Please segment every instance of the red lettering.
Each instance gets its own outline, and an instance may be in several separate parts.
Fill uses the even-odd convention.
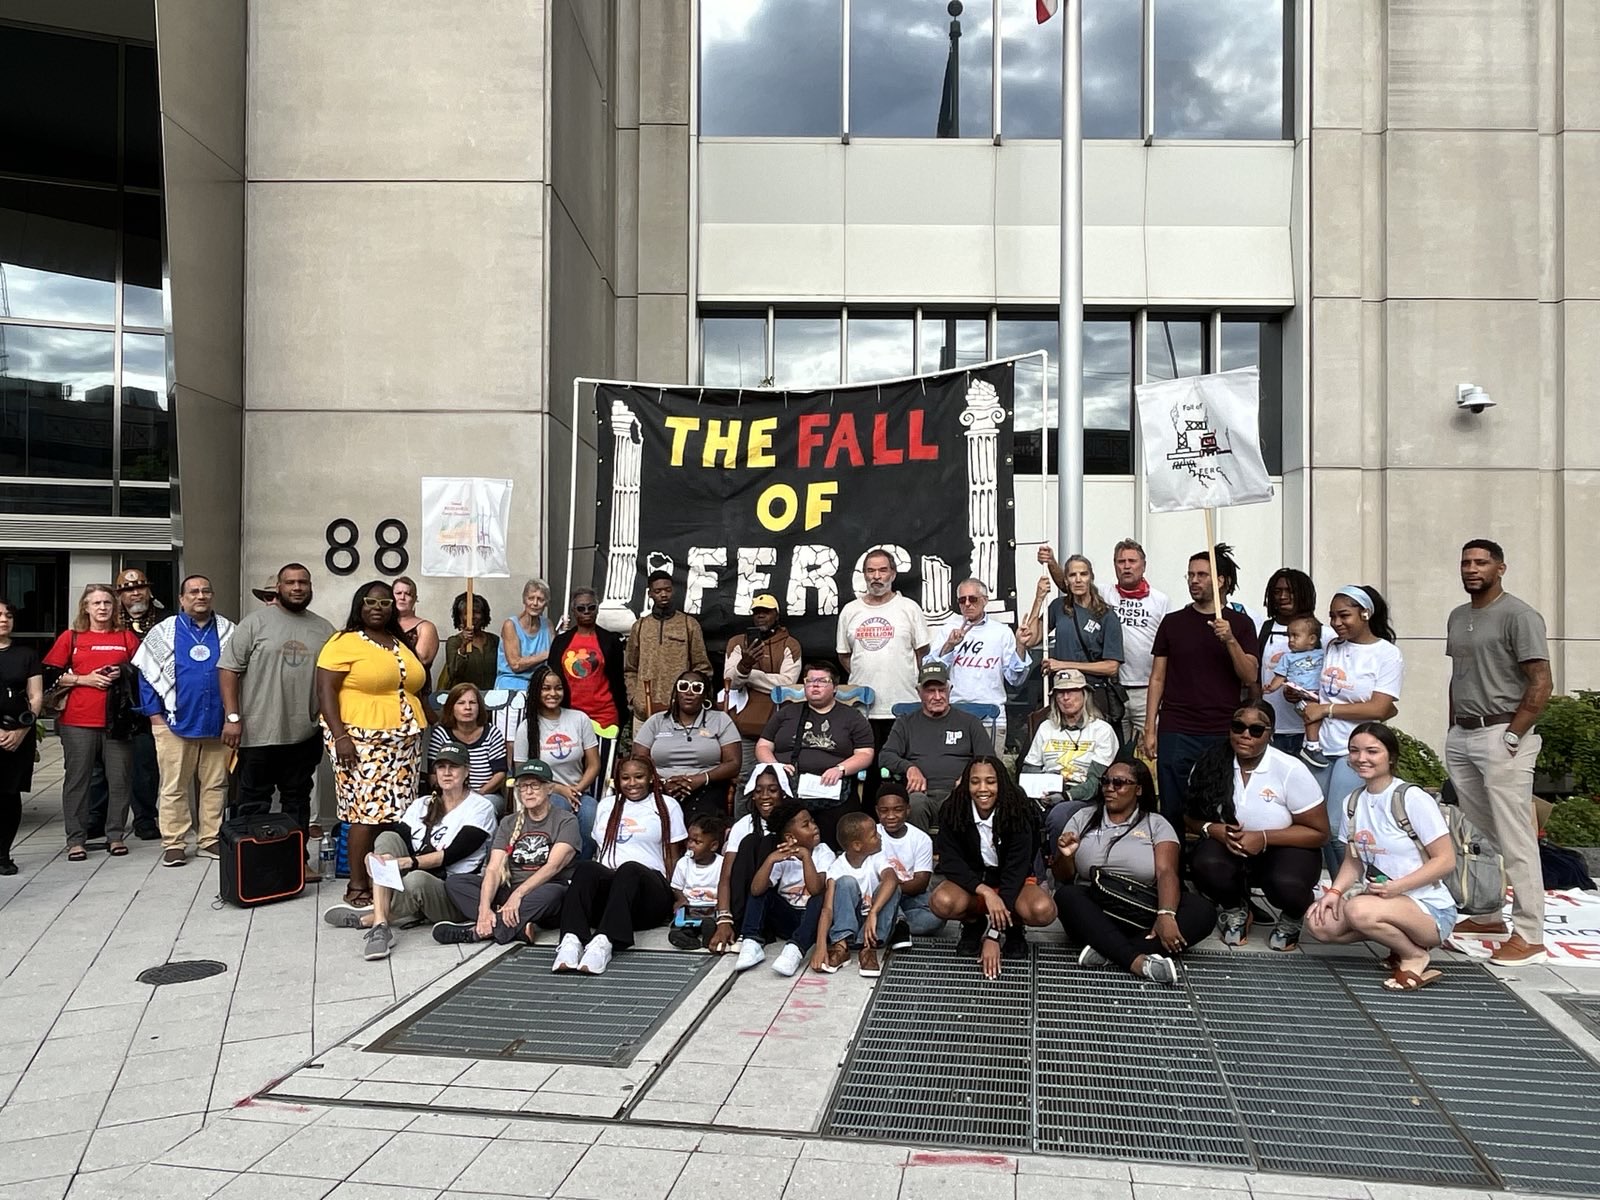
[[[909,413],[909,432],[907,458],[911,461],[937,461],[939,457],[938,445],[927,444],[923,439],[923,410],[915,409]]]
[[[1583,960],[1600,960],[1600,951],[1591,946],[1572,942],[1558,941],[1554,944],[1563,952],[1570,957]]]
[[[799,440],[798,465],[801,469],[810,467],[812,453],[823,445],[824,432],[830,417],[826,414],[818,413],[802,415],[799,420]]]
[[[873,421],[872,460],[875,466],[901,464],[904,460],[904,451],[888,446],[888,413],[875,414]]]
[[[842,414],[835,429],[823,463],[824,469],[834,469],[841,452],[847,454],[850,460],[850,465],[857,467],[865,466],[865,462],[857,436],[853,414],[847,412]]]

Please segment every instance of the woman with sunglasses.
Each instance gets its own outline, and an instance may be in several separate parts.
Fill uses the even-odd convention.
[[[712,809],[725,815],[729,812],[729,784],[738,777],[741,757],[741,736],[729,714],[713,708],[708,677],[692,669],[678,674],[669,708],[648,718],[634,735],[633,753],[651,763],[661,776],[663,791],[678,801],[687,822],[692,822],[703,810]]]
[[[1219,937],[1225,946],[1244,944],[1252,919],[1248,903],[1251,889],[1259,886],[1268,902],[1282,911],[1268,943],[1272,950],[1289,952],[1297,947],[1304,918],[1321,872],[1321,849],[1329,838],[1328,817],[1319,783],[1301,760],[1272,746],[1276,713],[1267,701],[1254,701],[1241,705],[1232,715],[1228,744],[1210,749],[1198,760],[1190,773],[1186,827],[1199,838],[1192,860],[1191,877],[1196,890],[1220,907]]]
[[[581,587],[572,591],[569,608],[571,624],[552,639],[548,660],[567,682],[571,708],[588,717],[599,740],[600,762],[598,778],[609,778],[620,723],[628,709],[624,665],[625,647],[621,637],[597,624],[598,595],[592,588]]]
[[[1180,982],[1174,957],[1210,934],[1215,921],[1215,908],[1203,897],[1182,891],[1179,876],[1180,840],[1175,830],[1156,810],[1155,785],[1144,761],[1115,762],[1100,779],[1100,804],[1075,814],[1055,843],[1051,869],[1059,885],[1054,900],[1069,939],[1084,946],[1077,962],[1084,968],[1114,965],[1136,976],[1170,985]],[[1106,894],[1096,882],[1096,873],[1102,869],[1131,884],[1154,888],[1158,913],[1148,929],[1118,919],[1108,912]]]
[[[373,850],[380,827],[396,822],[416,798],[424,737],[430,718],[425,697],[426,669],[415,654],[400,621],[390,585],[374,580],[355,591],[346,625],[323,646],[317,658],[316,688],[326,743],[333,768],[338,818],[348,826],[349,880],[343,901],[353,909],[364,910],[372,905],[372,888],[365,857]]]

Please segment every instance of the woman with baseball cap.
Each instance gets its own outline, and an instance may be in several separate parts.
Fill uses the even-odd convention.
[[[727,709],[741,737],[740,777],[747,779],[756,763],[755,747],[774,711],[772,692],[777,686],[795,686],[799,682],[804,653],[797,639],[784,627],[778,598],[769,592],[753,597],[750,629],[729,639],[726,645],[724,677],[727,691]],[[738,803],[741,815],[746,806],[742,797]]]

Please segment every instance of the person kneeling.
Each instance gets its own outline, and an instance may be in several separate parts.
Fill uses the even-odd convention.
[[[1085,944],[1078,961],[1083,968],[1114,964],[1136,976],[1171,985],[1180,980],[1173,958],[1212,931],[1217,910],[1201,896],[1182,893],[1178,873],[1180,842],[1170,824],[1157,811],[1154,783],[1143,761],[1113,763],[1100,780],[1101,804],[1074,814],[1057,841],[1050,869],[1061,883],[1055,897],[1065,931],[1073,941]]]
[[[536,758],[521,765],[515,776],[516,811],[501,819],[490,844],[489,860],[482,874],[446,876],[446,890],[459,912],[469,920],[440,922],[433,927],[433,938],[442,944],[471,944],[491,938],[502,945],[519,938],[533,945],[539,927],[553,927],[559,916],[582,842],[580,820],[565,806],[555,806],[550,801],[554,772],[548,764]]]
[[[1348,741],[1349,764],[1365,786],[1346,801],[1349,835],[1338,876],[1307,913],[1306,931],[1317,940],[1340,943],[1376,941],[1391,951],[1383,966],[1392,973],[1383,986],[1394,991],[1414,991],[1433,983],[1442,973],[1429,969],[1431,952],[1450,936],[1458,916],[1453,897],[1442,881],[1456,868],[1455,850],[1447,824],[1436,800],[1425,791],[1393,776],[1400,745],[1393,731],[1379,721],[1357,724]]]
[[[940,919],[962,921],[964,928],[956,950],[959,956],[977,956],[985,978],[999,977],[1002,956],[1019,960],[1028,954],[1023,925],[1042,927],[1056,919],[1056,905],[1029,876],[1039,843],[1037,808],[1017,786],[998,757],[984,756],[970,762],[941,810],[937,846],[940,869],[946,877],[930,897],[930,908]]]
[[[886,944],[899,917],[899,881],[893,866],[882,853],[882,841],[873,819],[864,813],[851,813],[841,817],[836,831],[844,851],[826,871],[826,891],[818,927],[828,929],[827,945],[818,944],[811,960],[814,971],[833,974],[848,960],[851,947],[859,941],[859,973],[866,978],[881,975],[879,951]]]
[[[734,970],[745,971],[765,960],[765,941],[774,936],[788,941],[773,964],[773,970],[783,976],[795,975],[816,941],[825,890],[825,873],[836,859],[809,810],[787,800],[773,811],[766,826],[776,832],[763,842],[763,854],[752,880],[741,929],[743,941]]]
[[[384,828],[376,837],[373,853],[376,858],[399,866],[403,887],[396,889],[374,884],[372,909],[365,910],[341,903],[326,910],[323,920],[337,927],[367,929],[362,953],[368,961],[388,958],[395,940],[390,923],[421,919],[437,922],[451,920],[459,914],[446,889],[447,875],[475,873],[484,861],[488,843],[497,821],[496,809],[489,799],[466,790],[470,752],[456,743],[438,750],[434,760],[435,793],[417,798],[403,814],[398,828]]]

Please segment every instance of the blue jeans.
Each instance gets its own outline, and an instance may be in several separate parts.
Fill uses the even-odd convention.
[[[1227,742],[1227,734],[1200,735],[1158,732],[1157,768],[1158,773],[1159,811],[1182,839],[1185,827],[1184,820],[1189,773],[1197,759],[1209,748]]]
[[[770,887],[765,893],[750,895],[746,904],[741,936],[756,938],[764,943],[770,940],[781,939],[790,942],[803,952],[808,951],[815,945],[825,893],[811,896],[803,910],[792,907],[779,891]]]
[[[842,942],[851,945],[859,941],[866,915],[863,910],[870,898],[863,898],[860,886],[854,878],[846,876],[833,881],[834,896],[832,917],[829,932],[829,943]],[[895,894],[879,911],[874,925],[878,946],[885,946],[888,942],[890,933],[899,915],[899,896],[897,887]]]
[[[587,792],[579,795],[576,815],[579,823],[581,848],[579,856],[581,860],[593,859],[598,849],[597,844],[593,837],[593,832],[598,805],[595,797]]]
[[[944,920],[931,912],[928,889],[921,893],[909,896],[901,893],[899,905],[899,915],[906,923],[911,933],[916,936],[931,936],[941,931],[945,924]]]
[[[1317,776],[1326,800],[1328,821],[1331,835],[1330,840],[1322,849],[1323,861],[1331,879],[1335,878],[1346,854],[1346,828],[1347,799],[1352,792],[1364,786],[1363,782],[1350,766],[1347,755],[1341,753],[1335,756],[1330,754],[1329,767],[1314,772]]]
[[[1298,757],[1305,740],[1304,733],[1290,733],[1278,732],[1273,735],[1271,742],[1273,747],[1284,753]]]

